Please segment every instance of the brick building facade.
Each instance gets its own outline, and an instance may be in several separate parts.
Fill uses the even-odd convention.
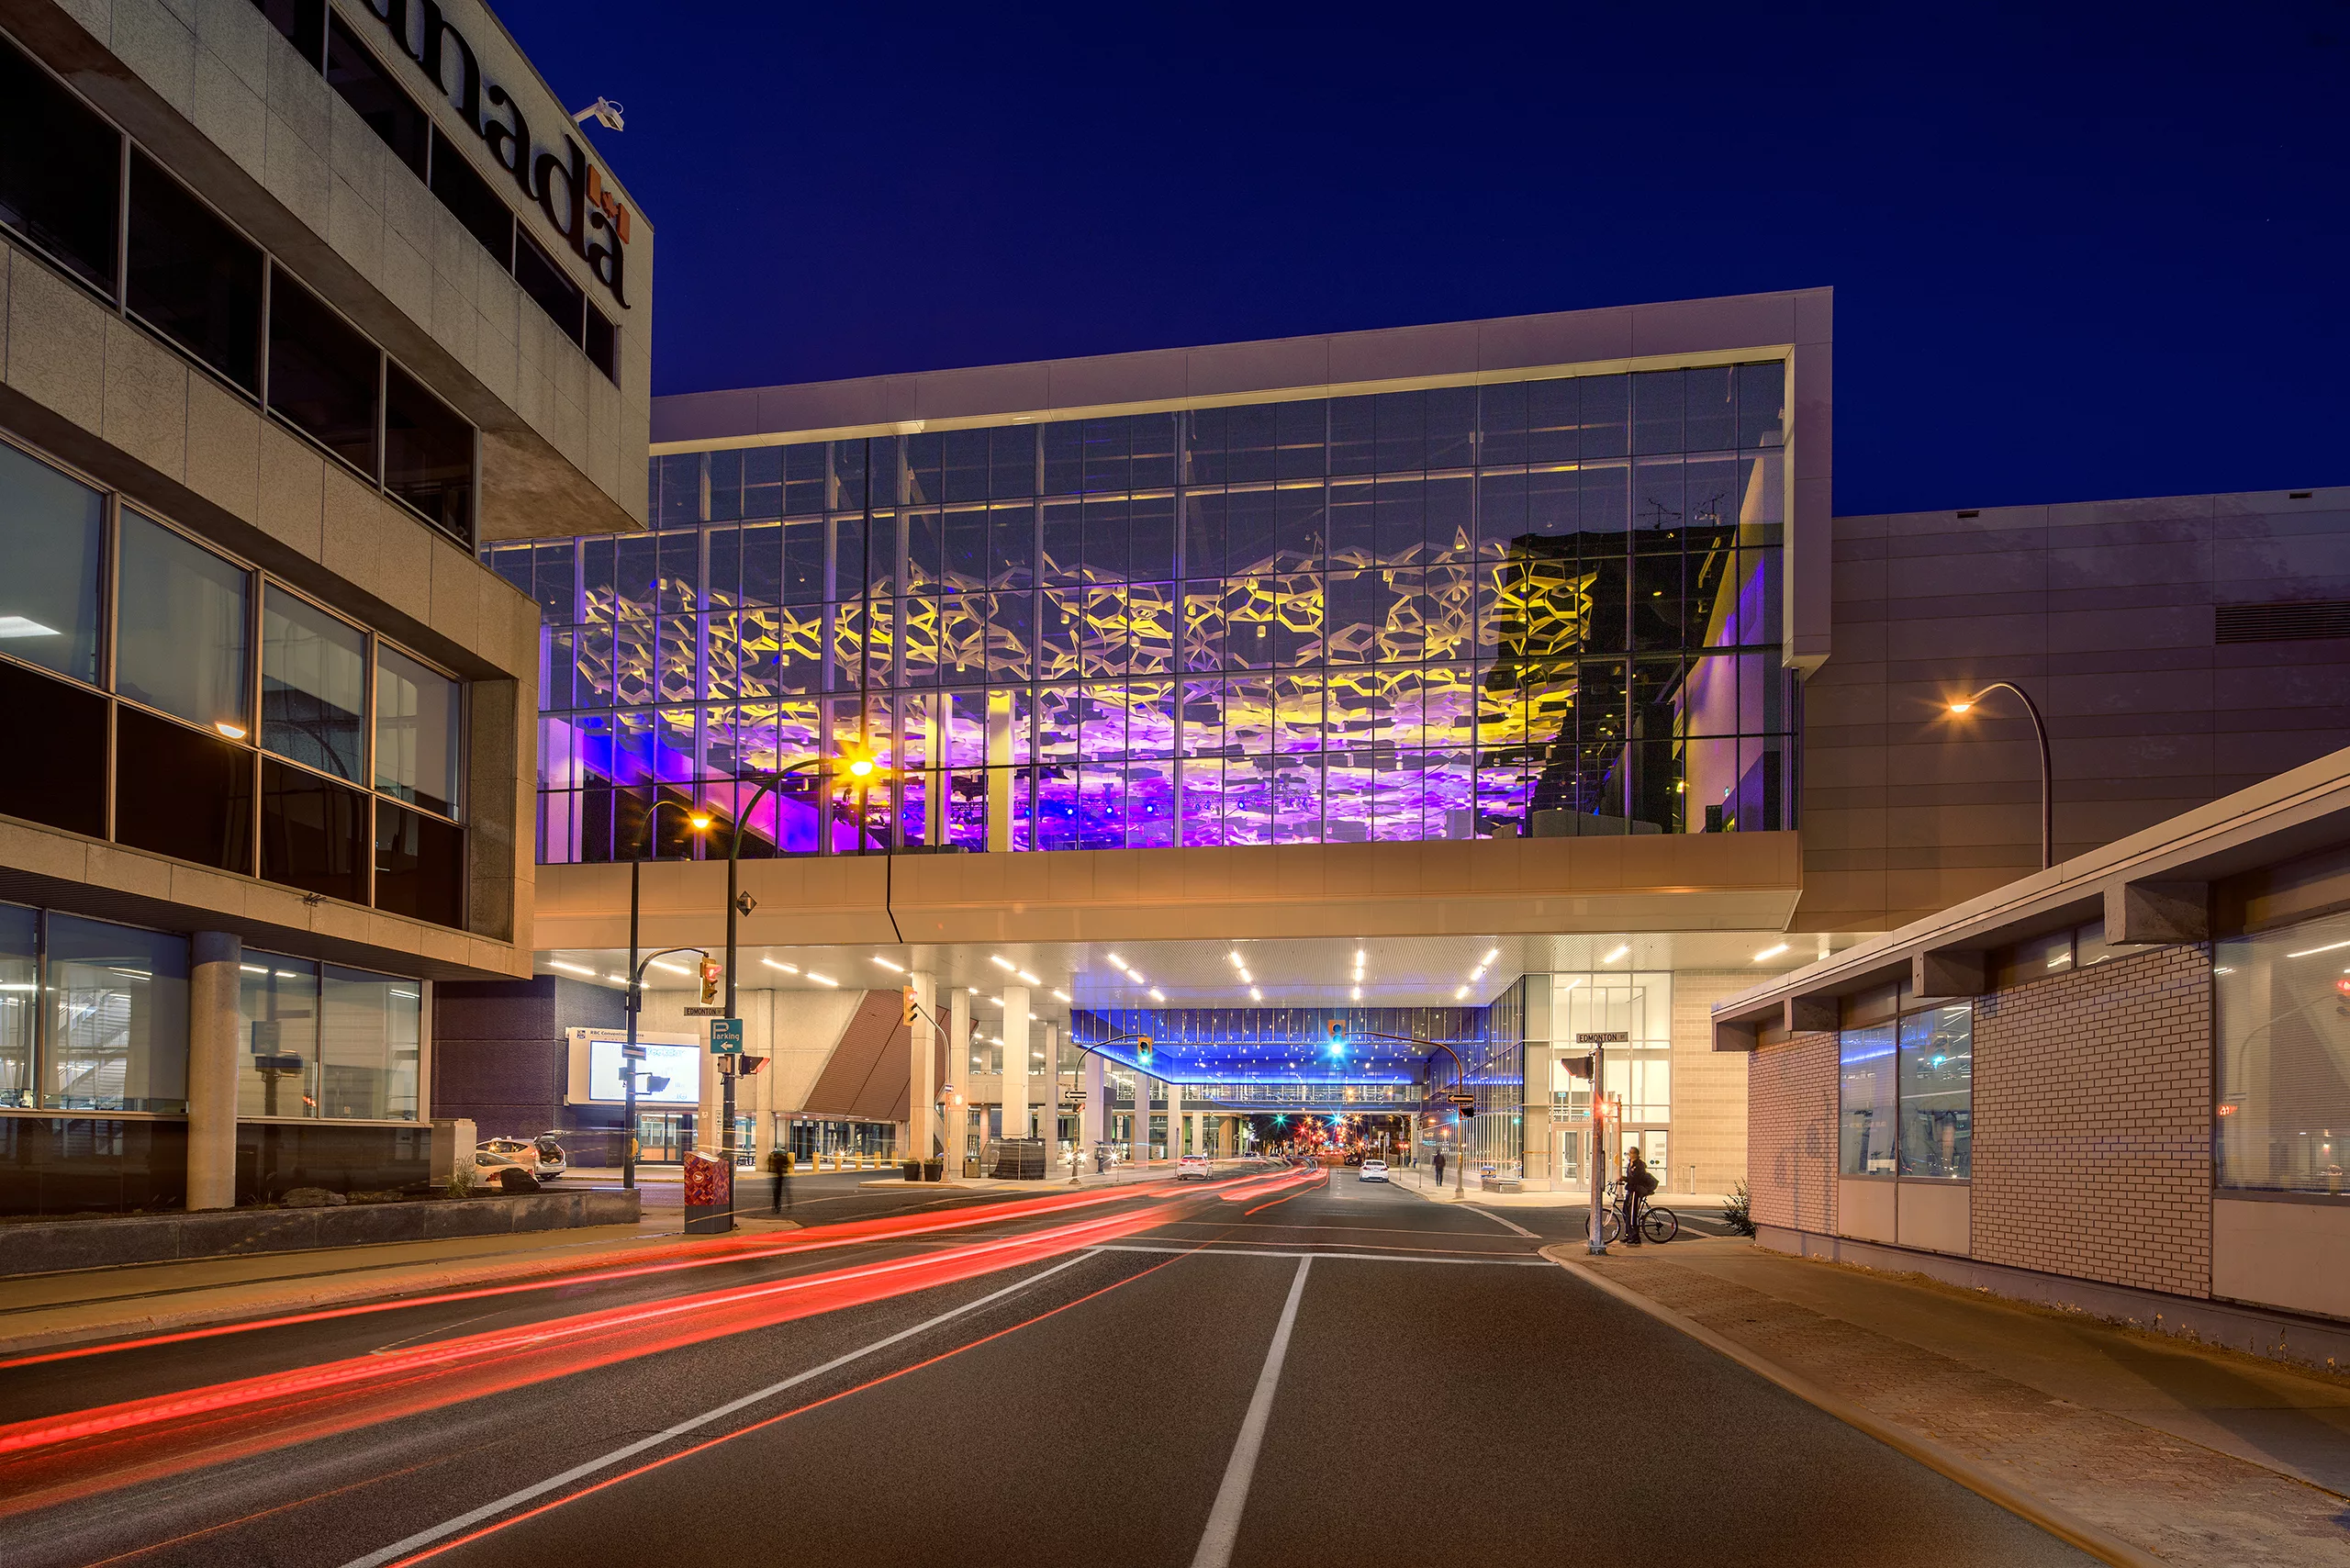
[[[2205,1297],[2210,1290],[2212,1014],[2209,948],[2183,944],[2124,956],[1982,997],[1975,1002],[1973,1223],[1974,1256],[1989,1261],[2177,1294]]]
[[[1756,1051],[1748,1071],[1748,1179],[1756,1224],[1833,1235],[1836,1226],[1838,1036],[1829,1032],[1804,1034]]]

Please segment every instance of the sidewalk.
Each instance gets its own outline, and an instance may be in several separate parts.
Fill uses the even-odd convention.
[[[1483,1193],[1475,1169],[1467,1173],[1460,1201],[1496,1207],[1585,1207],[1588,1203],[1588,1189],[1510,1193]],[[1454,1203],[1457,1172],[1449,1165],[1441,1187],[1436,1185],[1429,1167],[1392,1168],[1390,1181],[1434,1202]],[[1667,1193],[1661,1190],[1651,1200],[1655,1205],[1679,1209],[1698,1210],[1719,1209],[1729,1201],[1726,1195],[1716,1193]]]
[[[656,1212],[649,1202],[640,1224],[201,1260],[19,1277],[0,1282],[0,1354],[17,1354],[52,1346],[190,1327],[248,1316],[305,1311],[386,1296],[518,1281],[602,1264],[623,1264],[655,1259],[680,1239],[682,1215],[675,1203]],[[738,1215],[738,1236],[801,1228],[794,1222],[748,1211]]]
[[[2350,1377],[2325,1375],[1905,1276],[1785,1256],[1732,1238],[1682,1239],[1665,1247],[1591,1259],[1579,1243],[1544,1248],[1544,1256],[1892,1445],[2114,1563],[2350,1564]]]

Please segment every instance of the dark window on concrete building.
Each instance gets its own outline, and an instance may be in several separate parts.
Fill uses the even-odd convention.
[[[126,304],[130,311],[190,354],[249,392],[257,392],[263,277],[263,252],[135,148],[130,160]]]
[[[386,375],[384,488],[462,544],[470,544],[475,452],[475,429],[397,364],[387,363]]]
[[[414,99],[401,89],[337,15],[329,18],[326,74],[330,84],[382,140],[397,158],[422,179],[428,173],[431,122]]]
[[[252,875],[253,753],[237,744],[124,705],[117,715],[116,837],[121,844],[203,866]]]
[[[376,804],[375,906],[390,913],[454,927],[464,925],[465,879],[464,832],[453,823],[379,800]]]
[[[270,315],[269,400],[270,409],[373,481],[376,478],[375,441],[380,356],[375,345],[280,268],[273,275]]]
[[[121,144],[119,134],[35,62],[8,44],[0,43],[0,221],[50,257],[111,297],[115,290]]]
[[[37,764],[0,769],[0,813],[98,838],[106,833],[107,705],[102,695],[0,660],[0,706],[23,735],[39,737]]]
[[[586,335],[583,346],[590,360],[608,378],[617,382],[617,334],[613,323],[591,304],[586,310]]]
[[[261,806],[261,876],[267,880],[356,903],[367,902],[367,798],[360,792],[273,758],[263,758]]]
[[[514,274],[519,285],[574,343],[582,342],[585,293],[546,253],[530,235],[518,231],[514,260]]]
[[[326,0],[253,0],[257,9],[314,70],[322,69],[324,62],[327,7]]]
[[[498,263],[501,270],[512,270],[515,221],[510,210],[462,153],[435,128],[432,133],[431,187],[434,194]]]

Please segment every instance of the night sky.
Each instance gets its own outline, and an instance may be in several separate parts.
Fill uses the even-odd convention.
[[[621,5],[610,0],[504,0],[499,14],[574,107],[604,93],[626,105],[628,130],[592,134],[658,230],[655,390],[678,392],[1832,284],[1837,291],[1837,510],[1850,513],[2350,482],[2350,338],[2344,291],[2350,275],[2350,4],[1852,8],[1637,4],[1377,7]]]

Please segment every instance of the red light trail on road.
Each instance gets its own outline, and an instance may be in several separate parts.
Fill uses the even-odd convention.
[[[1109,1191],[979,1205],[942,1216],[904,1215],[841,1223],[792,1232],[790,1241],[755,1241],[742,1237],[679,1244],[690,1255],[660,1262],[601,1268],[587,1261],[540,1278],[502,1285],[482,1286],[193,1328],[0,1360],[0,1371],[299,1325],[656,1275],[693,1269],[764,1260],[870,1240],[890,1240],[972,1227],[1008,1218],[1037,1216],[1159,1193],[1170,1185],[1164,1180]]]
[[[1098,1245],[1164,1224],[1179,1208],[1169,1203],[903,1259],[635,1304],[445,1340],[390,1354],[362,1356],[0,1428],[0,1450],[21,1490],[0,1501],[0,1517],[479,1397],[661,1351],[943,1285]]]

